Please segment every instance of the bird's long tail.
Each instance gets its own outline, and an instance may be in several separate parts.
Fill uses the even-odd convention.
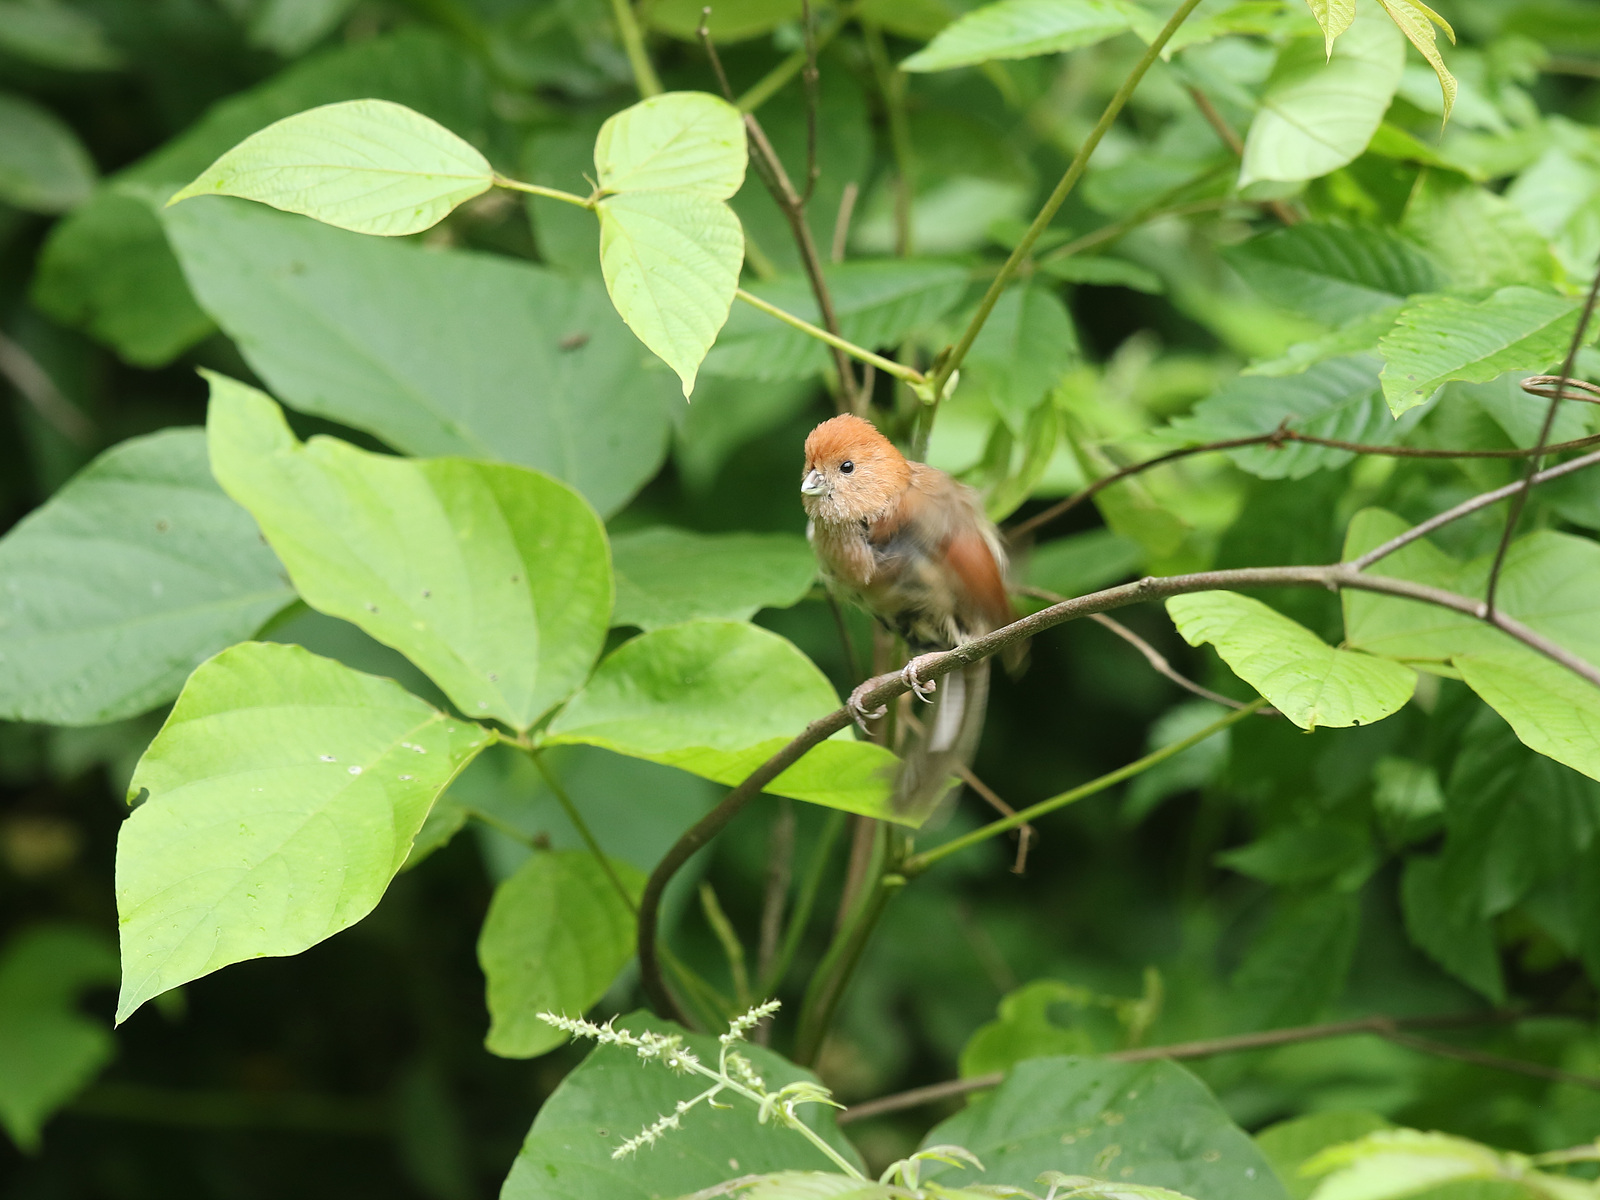
[[[922,731],[909,741],[898,776],[893,802],[896,813],[919,819],[929,814],[958,782],[955,772],[971,762],[982,732],[989,688],[990,665],[987,659],[942,677],[931,710],[924,718]]]

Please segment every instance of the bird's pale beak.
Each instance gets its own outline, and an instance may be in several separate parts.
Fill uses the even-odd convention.
[[[802,482],[800,489],[803,495],[812,496],[820,495],[827,489],[821,471],[814,469],[806,474]]]

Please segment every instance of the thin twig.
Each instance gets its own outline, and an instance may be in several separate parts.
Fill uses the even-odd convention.
[[[645,98],[659,94],[664,90],[646,51],[642,33],[630,0],[612,0],[613,15],[640,95]]]
[[[760,924],[757,961],[757,979],[764,980],[770,975],[779,953],[783,933],[784,911],[792,878],[796,821],[793,801],[785,797],[779,805],[770,829],[766,878]]]
[[[67,399],[44,369],[27,350],[4,333],[0,333],[0,374],[6,377],[22,397],[44,421],[69,441],[81,447],[93,445],[95,433],[94,426],[76,405]]]
[[[702,881],[699,891],[703,914],[722,948],[728,964],[736,1008],[748,1008],[752,1002],[743,945],[716,896],[714,889],[709,881]]]
[[[849,230],[860,189],[857,181],[851,180],[844,186],[832,234],[830,249],[830,261],[835,264],[843,262],[846,254]]]
[[[1196,85],[1190,83],[1185,85],[1187,92],[1204,118],[1236,158],[1242,159],[1244,152],[1244,143],[1237,132],[1227,121],[1206,94]],[[1300,220],[1300,215],[1282,201],[1275,199],[1255,202],[1262,208],[1270,212],[1285,226],[1297,224]]]
[[[820,166],[817,153],[820,100],[818,87],[819,77],[815,31],[810,0],[802,0],[803,51],[805,56],[805,64],[802,73],[806,119],[806,186],[799,199],[802,208],[810,201],[820,174]]]
[[[1541,453],[1534,448],[1451,449],[1363,444],[1306,434],[1283,426],[1269,433],[1186,446],[1122,467],[1092,482],[1083,489],[1007,530],[1007,538],[1014,544],[1030,533],[1070,511],[1108,487],[1148,470],[1191,456],[1257,446],[1279,447],[1290,442],[1309,444],[1368,456],[1433,459],[1514,459],[1578,449],[1600,444],[1600,434],[1546,446]],[[1504,496],[1497,492],[1485,494],[1493,499],[1476,498],[1486,504]]]
[[[751,112],[763,105],[798,73],[803,70],[808,58],[806,47],[792,53],[737,99],[736,106],[743,112]],[[811,54],[812,58],[828,45],[841,30],[853,19],[863,0],[856,0],[836,11],[835,20],[815,36],[815,44]]]
[[[1401,1032],[1410,1029],[1449,1028],[1517,1020],[1525,1014],[1504,1012],[1475,1014],[1448,1014],[1414,1017],[1379,1016],[1266,1031],[1168,1045],[1109,1052],[1102,1056],[1105,1060],[1134,1063],[1158,1060],[1188,1060],[1348,1036],[1376,1035],[1420,1051],[1470,1061],[1481,1065],[1600,1088],[1600,1078],[1560,1071],[1538,1064],[1464,1049]],[[1004,1081],[1005,1072],[1000,1071],[908,1090],[852,1106],[837,1115],[836,1121],[842,1125],[994,1087]]]
[[[799,888],[777,958],[760,980],[759,994],[772,995],[792,962],[808,924],[835,845],[845,825],[846,813],[833,809],[828,815]]]
[[[1182,0],[1175,12],[1154,39],[1108,103],[1099,120],[1084,141],[1052,193],[1010,255],[983,297],[962,335],[936,374],[931,391],[934,396],[941,396],[950,377],[961,365],[1000,297],[1083,174],[1090,158],[1145,75],[1172,36],[1197,5],[1200,0]]]
[[[1513,499],[1488,577],[1485,599],[1487,612],[1494,613],[1499,582],[1505,559],[1547,447],[1564,390],[1562,386],[1551,396],[1529,466]],[[1558,378],[1563,383],[1572,378],[1578,354],[1583,342],[1600,293],[1600,267],[1596,273],[1567,350]]]
[[[957,776],[994,810],[1004,816],[1015,816],[1016,810],[994,791],[965,764],[957,763],[954,769]],[[1011,872],[1020,876],[1025,873],[1027,856],[1032,843],[1038,836],[1037,829],[1029,823],[1018,828],[1018,841],[1017,854]],[[908,713],[903,717],[908,727],[920,737],[925,733],[925,728],[918,718]]]
[[[914,383],[922,383],[923,375],[914,369],[881,356],[818,327],[748,292],[741,287],[734,290],[736,298],[832,347],[835,353],[843,353],[876,367],[897,378]]]

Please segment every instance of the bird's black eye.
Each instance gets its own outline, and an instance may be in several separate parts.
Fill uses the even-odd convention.
[[[855,466],[854,461],[846,460],[841,464],[839,469],[842,474],[852,474]]]

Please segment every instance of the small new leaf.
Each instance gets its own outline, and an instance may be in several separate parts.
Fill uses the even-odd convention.
[[[1355,14],[1355,0],[1305,0],[1323,33],[1325,40],[1325,57],[1331,58],[1335,41],[1353,22]]]
[[[1446,66],[1437,47],[1435,24],[1441,27],[1453,45],[1456,39],[1453,29],[1443,17],[1419,0],[1379,0],[1396,25],[1433,68],[1439,80],[1443,97],[1443,121],[1448,122],[1458,90],[1456,79]]]
[[[486,191],[494,182],[493,170],[480,152],[440,124],[404,106],[387,101],[367,99],[320,106],[277,121],[237,144],[168,201],[168,205],[200,195],[229,195],[257,201],[359,233],[388,236],[406,235],[429,229],[460,204]]]

